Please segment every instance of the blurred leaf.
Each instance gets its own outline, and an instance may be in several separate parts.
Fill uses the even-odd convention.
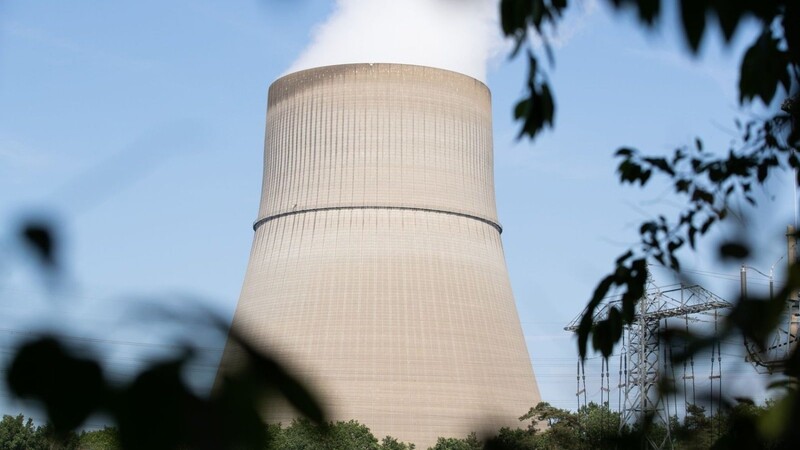
[[[637,152],[633,149],[627,148],[622,148],[618,149],[615,154],[615,156],[629,157],[635,154]]]
[[[547,125],[552,126],[555,109],[555,104],[551,92],[547,83],[541,83],[541,92],[539,97],[541,102],[540,107],[543,120],[543,125]]]
[[[522,119],[526,117],[530,108],[531,101],[530,99],[526,99],[518,102],[515,107],[514,112],[514,119]]]
[[[772,382],[767,385],[767,389],[780,389],[793,390],[797,388],[798,384],[798,380],[795,378],[791,378],[789,379],[782,379]]]
[[[750,254],[749,248],[741,243],[729,241],[722,244],[719,248],[719,254],[722,259],[736,259],[741,260],[747,258]]]
[[[797,396],[797,392],[789,392],[777,401],[758,419],[758,428],[762,435],[769,439],[774,439],[778,438],[785,432],[787,427],[795,427],[798,425],[790,423],[788,419],[792,417],[792,412]]]
[[[697,335],[683,328],[677,328],[674,327],[665,329],[661,333],[661,338],[668,343],[673,350],[670,356],[672,364],[680,364],[690,359],[699,352],[703,351],[716,344],[721,337],[727,333],[727,330],[723,330],[720,335],[702,336]]]
[[[785,375],[795,378],[795,383],[800,377],[800,345],[795,344],[793,348],[789,358],[786,363],[785,372],[784,370]]]
[[[716,217],[712,216],[708,217],[701,227],[700,230],[700,234],[704,234],[708,231],[712,224],[716,221]]]
[[[607,295],[609,290],[614,282],[614,275],[609,275],[600,282],[596,288],[592,297],[582,315],[577,332],[578,336],[578,342],[579,354],[582,359],[586,357],[586,353],[588,338],[592,331],[594,311],[597,307]]]
[[[613,306],[609,311],[608,318],[609,327],[611,334],[611,338],[614,343],[618,342],[622,336],[623,330],[623,324],[624,326],[622,315],[619,309]]]
[[[653,166],[657,168],[663,172],[671,176],[675,176],[675,173],[673,169],[669,164],[664,158],[644,158],[644,161]]]
[[[248,357],[248,364],[257,380],[262,383],[264,388],[277,390],[303,415],[318,424],[325,422],[325,415],[322,407],[308,389],[293,376],[288,373],[278,362],[257,349],[239,335],[232,331],[230,337],[236,341]]]
[[[90,414],[106,403],[106,383],[100,367],[95,361],[76,357],[69,353],[54,337],[44,337],[22,345],[15,354],[7,373],[7,382],[11,392],[20,397],[37,400],[41,402],[56,432],[63,433],[73,430],[83,423]]]
[[[652,173],[650,170],[645,169],[639,164],[629,159],[627,159],[619,164],[617,171],[620,177],[620,182],[624,183],[628,182],[634,185],[637,181],[642,187],[646,184]]]
[[[691,200],[695,202],[703,202],[709,204],[714,204],[714,198],[713,194],[705,190],[698,187],[694,191],[692,195]]]
[[[741,65],[739,87],[741,103],[746,103],[755,98],[760,98],[764,104],[769,104],[772,100],[779,84],[788,90],[790,82],[790,73],[787,65],[788,61],[787,53],[780,49],[780,41],[772,36],[771,30],[767,27],[756,41],[746,52]]]
[[[640,21],[647,26],[651,26],[654,24],[660,13],[660,0],[611,0],[612,4],[617,8],[628,7],[632,7],[637,10]]]
[[[526,25],[525,23],[526,15],[530,2],[523,0],[501,0],[500,5],[502,30],[507,37],[515,34],[517,30],[524,29]]]
[[[760,164],[757,168],[757,179],[759,183],[763,183],[766,179],[768,175],[768,166],[764,164]]]
[[[785,295],[780,294],[786,294],[785,288],[771,300],[757,299],[741,299],[735,304],[733,309],[726,319],[731,324],[741,331],[745,338],[756,344],[763,351],[766,347],[766,341],[781,320],[781,316],[785,308]]]
[[[36,254],[39,260],[45,267],[52,268],[56,267],[56,239],[49,224],[42,222],[30,222],[24,224],[20,232],[20,236],[22,240],[31,251]]]
[[[711,7],[716,13],[724,37],[727,42],[730,42],[742,18],[746,11],[743,4],[743,0],[713,0],[709,2]]]
[[[536,30],[540,30],[543,17],[545,16],[545,8],[543,0],[528,0],[528,3],[531,5],[530,10],[530,21]]]
[[[593,348],[601,352],[604,358],[608,358],[612,353],[614,344],[613,333],[610,322],[606,319],[597,322],[592,331],[592,342]]]
[[[787,54],[790,60],[796,65],[800,64],[800,25],[800,2],[794,1],[786,1],[782,22],[783,33],[787,46]]]
[[[213,415],[209,419],[216,427],[224,442],[233,443],[235,448],[260,448],[267,437],[263,419],[260,414],[264,402],[271,402],[271,398],[264,399],[260,394],[261,388],[249,382],[248,378],[236,377],[232,378],[225,376],[220,387],[216,389],[211,400]]]
[[[685,35],[686,35],[690,48],[693,53],[697,53],[705,29],[706,15],[706,9],[708,5],[708,0],[681,0],[680,4],[681,8],[681,17]]]
[[[189,440],[187,435],[190,431],[187,426],[191,421],[190,417],[198,411],[200,402],[186,387],[180,374],[187,357],[181,358],[152,365],[137,376],[133,383],[121,392],[113,408],[113,412],[119,426],[120,438],[124,448],[175,449],[181,444],[186,445]]]

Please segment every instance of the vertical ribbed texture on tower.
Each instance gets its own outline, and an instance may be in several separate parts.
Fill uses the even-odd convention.
[[[481,82],[457,73],[425,67],[390,64],[357,64],[317,68],[287,75],[270,86],[267,115],[263,193],[248,267],[233,326],[284,362],[319,393],[333,420],[355,419],[369,426],[378,439],[388,434],[426,449],[439,437],[464,437],[470,432],[520,425],[516,419],[540,400],[509,283],[496,215],[493,179],[490,93]],[[268,419],[288,424],[296,414],[280,402],[265,406]],[[222,370],[237,360],[235,346],[226,347]]]

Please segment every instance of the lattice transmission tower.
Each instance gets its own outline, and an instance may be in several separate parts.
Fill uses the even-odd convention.
[[[632,424],[645,417],[651,417],[654,423],[660,423],[667,432],[658,442],[648,436],[646,446],[653,449],[673,448],[668,421],[672,410],[669,404],[669,398],[660,394],[659,385],[664,374],[671,374],[672,383],[676,382],[675,369],[670,362],[671,348],[665,348],[660,341],[660,334],[667,326],[667,319],[680,320],[688,331],[692,323],[703,322],[715,328],[720,317],[719,311],[732,307],[730,303],[698,285],[687,286],[682,284],[662,287],[657,287],[649,276],[647,293],[638,301],[636,314],[632,323],[625,327],[619,359],[618,405],[620,409],[621,425]],[[683,380],[684,394],[691,393],[692,400],[684,399],[684,404],[694,403],[694,362],[691,357],[683,365]],[[718,346],[712,350],[712,361],[710,379],[712,390],[721,388],[721,358]],[[608,361],[604,361],[601,370],[601,403],[607,403],[611,395]],[[578,397],[579,407],[586,402],[585,375],[582,362],[578,363]],[[609,309],[621,304],[621,299],[610,299],[597,310],[594,316],[595,321],[606,319]],[[566,331],[577,332],[582,313],[565,327]],[[672,406],[677,415],[677,398]]]

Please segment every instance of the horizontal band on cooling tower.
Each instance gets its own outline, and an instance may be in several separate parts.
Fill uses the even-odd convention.
[[[312,208],[286,212],[268,216],[258,220],[254,223],[253,228],[255,230],[263,224],[270,221],[283,217],[311,212],[345,210],[392,210],[411,211],[428,212],[452,215],[475,220],[485,223],[493,227],[500,233],[502,233],[502,227],[497,223],[482,217],[468,214],[444,210],[415,207],[381,206],[342,206],[338,207],[330,207]]]

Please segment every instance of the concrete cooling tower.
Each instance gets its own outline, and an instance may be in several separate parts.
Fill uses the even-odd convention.
[[[319,394],[334,421],[355,419],[368,426],[379,439],[388,434],[426,449],[440,437],[465,437],[469,432],[520,426],[518,418],[540,399],[509,282],[495,206],[490,94],[486,85],[465,75],[427,67],[392,64],[352,64],[317,68],[289,74],[275,81],[269,89],[263,188],[249,264],[233,324],[253,341],[280,359]],[[270,403],[264,412],[268,420],[288,424],[297,414],[284,404]],[[236,360],[236,349],[229,344],[223,357],[222,371]]]

